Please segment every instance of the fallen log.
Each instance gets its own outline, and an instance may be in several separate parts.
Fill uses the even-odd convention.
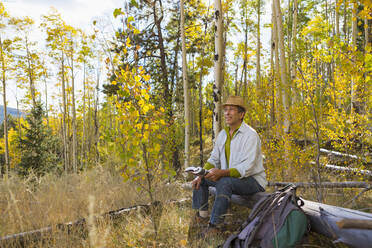
[[[319,183],[309,182],[273,182],[269,181],[267,186],[276,187],[283,187],[289,184],[292,184],[299,188],[313,188],[317,187],[326,188],[370,188],[371,186],[369,183],[365,182],[354,181],[336,182],[323,182]],[[191,190],[192,188],[191,183],[185,183],[181,186],[185,189]]]
[[[372,229],[372,220],[354,219],[341,219],[341,220],[336,222],[337,226],[340,228],[350,228],[367,229]]]
[[[63,231],[69,234],[76,232],[82,232],[86,230],[86,218],[80,218],[78,220],[60,224],[58,224],[54,227],[50,226],[43,228],[26,232],[4,236],[5,237],[0,237],[0,247],[26,247],[29,243],[41,241],[49,235],[56,231]],[[143,204],[134,206],[110,211],[103,214],[99,217],[108,218],[114,220],[119,218],[126,214],[128,214],[132,211],[142,209],[145,213],[149,213],[150,209],[154,204]],[[173,203],[180,204],[184,202],[190,200],[185,198],[178,200],[172,200],[167,203]],[[159,208],[159,202],[155,202],[155,208]]]
[[[311,230],[326,236],[331,239],[336,243],[340,242],[348,245],[354,247],[362,248],[366,248],[371,247],[372,241],[372,230],[365,229],[359,228],[339,228],[336,222],[346,219],[372,221],[372,214],[350,209],[324,204],[303,199],[304,203],[303,210],[308,217],[310,221],[311,226]]]
[[[367,163],[371,163],[371,161],[368,161],[366,158],[360,157],[356,155],[348,154],[335,151],[328,150],[323,148],[320,148],[320,152],[328,155],[341,157],[345,157],[362,161]]]
[[[309,182],[268,182],[268,185],[271,186],[283,187],[289,184],[293,184],[297,187],[302,188],[312,188],[316,187],[327,188],[368,188],[371,186],[370,184],[365,182],[351,181],[348,181],[344,182],[323,182],[319,183]]]
[[[372,171],[368,170],[362,170],[357,168],[353,168],[340,166],[329,164],[324,165],[324,167],[328,169],[333,170],[341,171],[351,173],[358,174],[358,173],[363,175],[372,176]]]

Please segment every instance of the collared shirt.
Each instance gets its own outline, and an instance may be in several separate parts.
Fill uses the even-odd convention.
[[[254,177],[259,184],[264,188],[267,186],[267,182],[266,177],[261,150],[261,141],[256,131],[244,122],[242,122],[241,126],[231,138],[230,147],[230,156],[226,156],[226,144],[229,134],[223,129],[218,135],[211,155],[206,164],[207,169],[213,167],[221,169],[229,169],[231,176],[236,176],[242,178],[250,176]]]

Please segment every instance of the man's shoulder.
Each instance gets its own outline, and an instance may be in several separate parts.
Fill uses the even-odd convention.
[[[238,129],[244,133],[247,133],[248,135],[251,134],[258,135],[255,129],[254,129],[250,126],[244,122],[240,125],[242,126]]]
[[[217,138],[217,139],[226,137],[227,135],[227,133],[225,129],[223,129],[218,133]]]

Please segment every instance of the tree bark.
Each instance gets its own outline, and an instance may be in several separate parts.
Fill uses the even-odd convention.
[[[86,167],[86,122],[86,63],[84,59],[83,68],[83,107],[82,111],[83,113],[82,128],[83,128],[81,144],[81,165],[82,169],[85,169]],[[111,104],[108,104],[108,105],[110,109],[110,115],[111,113]],[[112,120],[112,119],[110,116],[110,124]],[[112,125],[110,125],[110,128],[112,128]]]
[[[364,35],[365,33],[364,41],[365,49],[365,53],[367,53],[367,48],[369,44],[369,21],[367,17],[365,17],[364,20]]]
[[[294,0],[293,5],[293,14],[292,33],[292,41],[291,50],[292,48],[291,55],[291,60],[292,64],[291,69],[291,80],[293,83],[296,77],[296,45],[297,27],[297,15],[298,9],[297,0]]]
[[[339,28],[340,21],[340,17],[339,13],[340,9],[340,6],[339,1],[341,0],[336,0],[335,3],[335,20],[336,32],[336,36],[339,37],[340,37],[340,26]]]
[[[99,135],[99,118],[98,114],[99,98],[99,91],[100,73],[100,68],[97,68],[97,74],[95,92],[96,92],[96,96],[94,108],[94,128],[95,126],[94,132],[94,136],[95,154],[95,160],[96,166],[98,166],[100,158],[100,155],[98,147],[100,133]]]
[[[4,150],[5,162],[5,174],[6,178],[7,178],[9,174],[10,164],[9,158],[8,137],[8,130],[7,111],[6,90],[6,64],[5,66],[6,61],[3,44],[2,38],[0,36],[0,52],[2,68],[2,76],[3,96],[4,117],[3,123],[4,127],[4,146],[5,152]],[[1,174],[1,167],[0,169],[0,176]]]
[[[287,72],[286,65],[285,51],[284,44],[283,27],[282,20],[282,16],[280,8],[280,0],[274,0],[274,5],[276,17],[277,31],[279,47],[279,56],[280,54],[279,60],[280,66],[281,86],[281,96],[283,104],[283,112],[284,110],[283,117],[283,131],[286,133],[290,132],[289,131],[289,127],[290,123],[289,118],[289,93],[290,89],[289,88]]]
[[[72,109],[72,133],[73,131],[72,140],[72,164],[73,170],[76,174],[77,170],[77,134],[76,117],[75,98],[75,85],[74,78],[75,80],[74,71],[74,57],[73,44],[71,44],[71,85]]]
[[[261,50],[260,49],[261,45],[260,38],[260,18],[261,0],[257,0],[257,46],[256,51],[257,49],[256,60],[256,94],[258,99],[259,99],[258,95],[258,91],[260,86],[260,69],[261,71],[260,64],[260,54]]]
[[[43,60],[42,70],[44,85],[45,101],[45,111],[46,115],[47,125],[49,128],[49,117],[48,100],[48,95],[47,78],[48,76],[47,71],[45,67],[46,66],[44,61]]]
[[[355,53],[357,49],[357,7],[357,3],[352,3],[352,39],[353,57],[354,62],[356,58]],[[351,94],[350,108],[351,114],[354,110],[355,96],[355,91],[354,78],[352,78],[350,88],[351,86],[351,90],[350,94]]]
[[[67,109],[65,83],[65,75],[64,54],[62,50],[61,55],[61,78],[62,84],[61,82],[62,92],[62,101],[63,111],[62,128],[63,144],[64,164],[64,168],[66,173],[67,173],[69,168],[67,148],[67,125],[66,121]]]
[[[185,157],[184,166],[185,168],[189,167],[189,163],[190,157],[189,153],[190,143],[190,111],[189,109],[190,99],[188,87],[187,67],[186,52],[185,28],[185,20],[184,5],[184,1],[180,0],[180,7],[181,23],[180,25],[181,29],[182,51],[182,74],[183,78],[184,98],[184,112],[185,134]]]
[[[244,36],[244,56],[243,69],[242,74],[243,72],[245,73],[241,75],[244,75],[243,88],[243,99],[245,103],[245,101],[247,97],[247,83],[248,85],[247,78],[247,72],[248,60],[247,56],[248,44],[248,19],[247,8],[247,4],[246,0],[244,2],[244,10],[243,8],[244,14],[244,19],[245,23]]]
[[[28,43],[28,39],[26,35],[25,45],[26,49],[26,57],[28,69],[28,73],[29,79],[31,96],[32,100],[33,108],[35,108],[36,104],[36,97],[35,88],[33,71],[32,64],[32,57],[30,53]]]
[[[347,25],[347,4],[346,0],[343,0],[343,5],[344,9],[343,14],[343,27],[344,39],[348,45],[349,42],[347,36],[347,28],[348,30]]]
[[[212,139],[214,143],[221,128],[221,119],[222,115],[221,108],[221,99],[223,83],[223,67],[224,47],[223,40],[224,36],[223,23],[223,13],[221,4],[221,0],[215,0],[214,5],[215,13],[214,11],[215,25],[215,44],[214,67],[214,74],[215,78],[213,88],[213,101],[214,105],[213,116],[213,134]]]
[[[169,117],[171,118],[173,114],[172,115],[171,96],[169,91],[168,72],[166,62],[166,54],[164,46],[164,42],[161,27],[161,23],[163,19],[163,15],[162,2],[161,0],[155,0],[153,6],[153,15],[157,31],[158,40],[160,53],[161,67],[162,73],[163,79],[162,77],[163,91],[164,97]],[[159,19],[157,12],[156,3],[159,2],[160,8],[162,15]]]

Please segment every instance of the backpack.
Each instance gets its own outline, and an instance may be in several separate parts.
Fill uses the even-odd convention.
[[[294,247],[299,244],[300,244],[304,236],[309,231],[309,222],[305,214],[301,208],[304,204],[302,200],[296,196],[296,186],[290,184],[273,193],[266,196],[255,204],[248,218],[239,229],[237,233],[230,235],[223,245],[222,248],[246,248],[251,247],[274,248],[285,248]]]

